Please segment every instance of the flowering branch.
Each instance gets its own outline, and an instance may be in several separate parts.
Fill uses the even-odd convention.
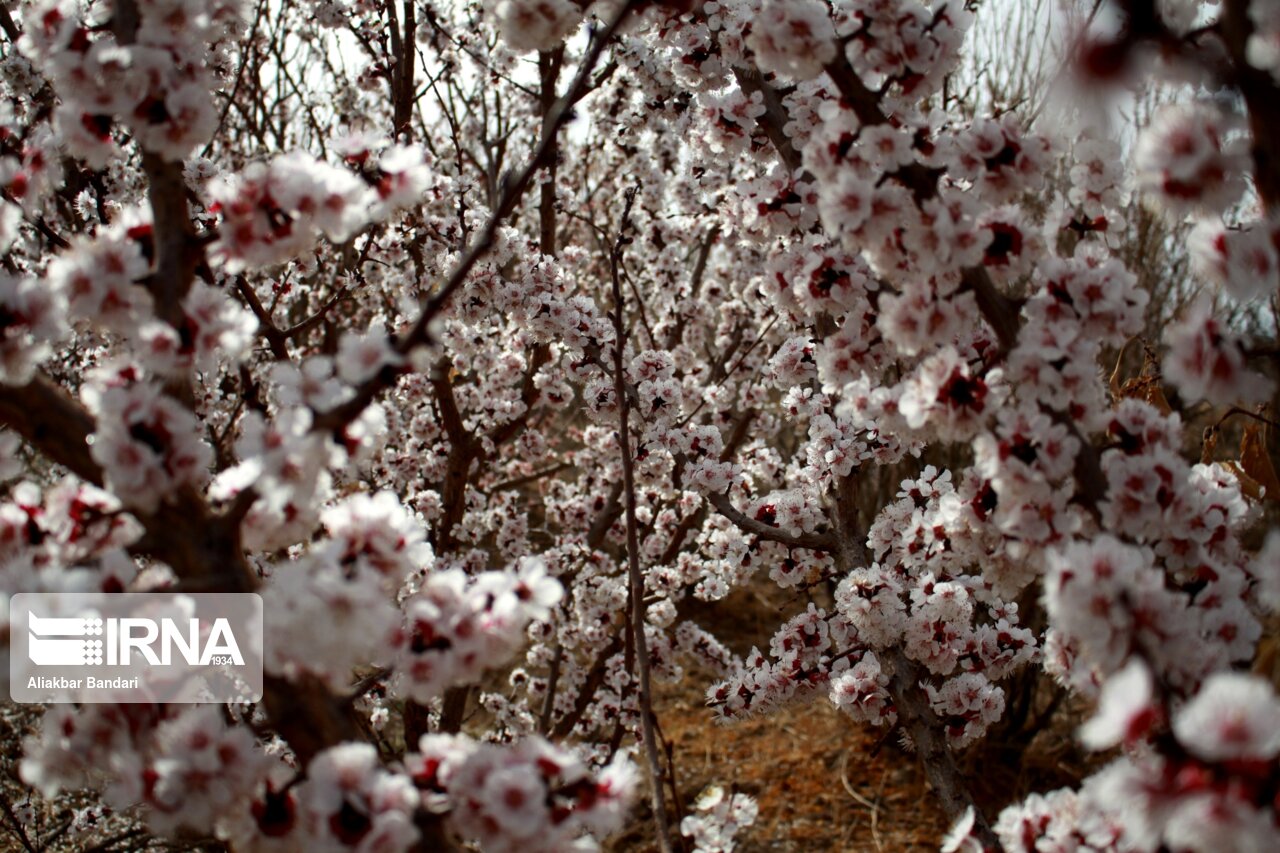
[[[615,337],[613,352],[614,386],[619,408],[619,440],[622,463],[629,582],[630,618],[638,675],[638,699],[644,748],[650,772],[650,787],[657,840],[661,852],[668,853],[672,850],[667,823],[663,776],[656,737],[650,677],[650,661],[645,629],[645,584],[639,561],[639,543],[637,530],[634,461],[631,449],[630,422],[630,399],[627,392],[623,355],[626,344],[626,329],[623,313],[625,305],[619,271],[624,247],[630,239],[627,234],[631,227],[630,215],[637,191],[633,188],[627,191],[624,211],[610,257],[614,307],[613,318]]]
[[[466,281],[471,271],[491,249],[499,227],[516,208],[535,175],[554,149],[558,132],[572,116],[573,106],[591,91],[591,74],[612,39],[638,0],[627,0],[606,26],[595,33],[575,79],[557,102],[543,126],[543,132],[524,168],[514,176],[504,176],[493,211],[486,224],[462,256],[449,276],[424,304],[416,321],[396,343],[396,351],[404,357],[429,341],[431,323],[448,305],[453,295]],[[332,409],[317,414],[313,425],[317,431],[338,433],[395,381],[395,376],[379,374],[359,387],[350,400]]]
[[[777,527],[750,517],[734,507],[727,493],[707,495],[708,502],[722,515],[743,531],[763,540],[776,542],[794,548],[831,552],[835,550],[836,540],[832,535],[819,533],[791,535]]]

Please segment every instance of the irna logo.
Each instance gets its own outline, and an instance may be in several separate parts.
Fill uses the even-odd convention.
[[[29,641],[28,656],[32,663],[43,666],[132,666],[135,654],[151,666],[170,666],[176,655],[189,666],[205,666],[227,664],[244,666],[244,659],[227,618],[215,618],[206,635],[199,619],[129,617],[87,618],[42,617],[28,611]]]
[[[191,593],[174,591],[151,593],[18,593],[9,598],[9,696],[17,702],[129,703],[254,702],[261,698],[263,685],[262,657],[263,641],[261,598],[255,594]]]

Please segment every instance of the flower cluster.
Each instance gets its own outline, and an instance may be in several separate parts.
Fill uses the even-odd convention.
[[[154,249],[153,226],[147,213],[129,209],[108,227],[100,229],[92,238],[77,237],[67,249],[49,263],[46,280],[51,288],[65,296],[71,316],[122,333],[136,330],[151,319],[153,308],[150,291],[136,284],[152,270],[149,258]]]
[[[475,841],[485,851],[560,851],[581,844],[584,836],[602,838],[619,828],[637,782],[626,755],[621,755],[595,772],[579,757],[540,738],[528,738],[506,747],[478,743],[466,736],[424,735],[418,745],[418,751],[406,758],[407,769],[428,810],[448,814],[451,822],[465,838]]]
[[[1121,752],[1077,789],[1035,794],[989,823],[971,810],[947,840],[948,848],[1251,850],[1274,839],[1278,701],[1263,681],[1243,675],[1280,600],[1280,535],[1261,536],[1274,483],[1260,431],[1277,374],[1274,320],[1264,306],[1280,279],[1280,157],[1269,120],[1278,26],[1271,4],[1160,0],[1081,16],[1080,54],[1095,82],[1174,74],[1182,89],[1142,130],[1098,129],[1108,111],[1081,102],[1041,109],[1002,102],[960,51],[973,11],[943,0],[487,0],[474,4],[262,3],[242,22],[238,2],[30,0],[0,70],[0,597],[27,590],[251,587],[264,597],[267,698],[251,707],[53,707],[25,747],[24,779],[48,797],[85,787],[165,836],[212,836],[249,851],[405,851],[451,832],[488,851],[585,849],[619,828],[637,781],[627,755],[661,713],[642,681],[700,680],[721,723],[818,699],[927,753],[933,788],[961,790],[952,751],[973,748],[1001,721],[1016,725],[1038,674],[1097,708],[1078,733],[1085,748]],[[678,827],[699,850],[731,850],[757,816],[752,798],[712,788]],[[755,649],[722,613],[759,591],[780,596],[784,621]],[[1212,441],[1250,418],[1238,461]]]
[[[212,706],[179,707],[131,704],[127,705],[91,705],[80,711],[64,704],[51,709],[40,737],[27,743],[21,769],[23,780],[50,795],[63,788],[95,787],[103,790],[106,801],[118,809],[143,803],[148,824],[157,831],[172,834],[181,829],[201,833],[223,833],[231,816],[248,805],[248,796],[273,767],[273,760],[258,747],[251,732],[241,725],[228,725],[221,710]]]
[[[419,591],[404,601],[405,624],[403,644],[396,667],[402,691],[420,702],[442,694],[445,688],[475,681],[483,671],[510,656],[520,646],[529,623],[544,620],[563,594],[560,583],[548,575],[542,562],[535,559],[522,559],[512,572],[486,572],[470,580],[461,570],[435,571],[428,576]]]
[[[713,785],[702,792],[695,802],[696,811],[685,817],[680,826],[681,833],[692,839],[696,853],[731,853],[736,847],[735,839],[739,832],[755,823],[759,810],[756,801],[750,796],[739,793],[726,793],[722,787]]]
[[[375,748],[371,744],[352,743],[333,747],[310,761],[306,780],[293,792],[277,792],[268,787],[263,798],[250,812],[262,834],[282,844],[325,851],[405,851],[419,838],[412,816],[421,798],[411,779],[405,774],[391,772],[382,766]]]
[[[1237,228],[1228,228],[1219,221],[1204,219],[1199,222],[1189,237],[1191,258],[1199,275],[1208,282],[1219,285],[1234,298],[1246,301],[1274,292],[1280,284],[1280,258],[1277,254],[1275,228],[1266,222],[1256,222]]]
[[[199,421],[177,401],[164,393],[159,385],[146,379],[131,367],[107,377],[101,388],[86,388],[86,401],[97,420],[97,429],[90,438],[92,456],[104,469],[108,485],[124,504],[146,512],[153,511],[161,501],[173,497],[183,488],[201,488],[206,484],[213,451],[202,435]]]
[[[835,57],[837,47],[835,28],[829,15],[827,6],[819,0],[765,0],[747,41],[761,70],[797,80],[811,79],[822,73],[824,65]]]
[[[1180,849],[1202,853],[1224,849],[1265,849],[1280,829],[1270,793],[1278,776],[1280,702],[1270,685],[1255,677],[1231,672],[1211,675],[1192,699],[1173,711],[1153,688],[1152,676],[1139,661],[1107,682],[1098,714],[1081,733],[1089,745],[1100,749],[1122,741],[1129,747],[1126,754],[1086,780],[1078,792],[1066,789],[1032,797],[1003,811],[995,828],[1006,850],[1031,852],[1052,845],[1084,849]]]
[[[1240,401],[1256,401],[1266,398],[1273,383],[1247,366],[1239,339],[1213,314],[1211,301],[1205,296],[1189,307],[1181,321],[1169,327],[1164,334],[1170,350],[1163,363],[1164,375],[1190,400],[1206,399],[1220,405]]]
[[[54,120],[70,151],[100,169],[121,153],[112,130],[116,121],[125,126],[143,148],[168,160],[180,160],[209,141],[217,126],[218,114],[211,92],[214,82],[209,51],[214,44],[237,33],[239,25],[239,3],[231,0],[209,4],[184,0],[142,0],[136,4],[137,21],[118,20],[115,28],[105,28],[81,17],[78,4],[64,0],[43,0],[28,7],[20,49],[45,70],[62,99]]]
[[[582,20],[582,9],[571,0],[490,0],[486,4],[492,14],[496,27],[511,48],[518,51],[550,50],[560,43]]]
[[[0,383],[19,385],[29,382],[38,366],[52,353],[52,346],[66,334],[65,313],[58,291],[52,291],[35,278],[6,275],[0,275]]]
[[[1154,565],[1150,550],[1127,545],[1106,534],[1091,542],[1077,542],[1051,553],[1044,601],[1053,626],[1048,642],[1047,665],[1074,686],[1088,692],[1122,668],[1132,655],[1141,655],[1168,686],[1187,694],[1213,671],[1249,656],[1260,630],[1254,618],[1237,601],[1214,594],[1220,587],[1225,592],[1235,580],[1224,566],[1223,577],[1210,580],[1210,587],[1194,598],[1172,585],[1165,573]]]
[[[1227,209],[1243,193],[1247,139],[1239,130],[1238,121],[1213,105],[1199,101],[1192,105],[1180,104],[1163,107],[1153,118],[1151,124],[1140,137],[1135,154],[1135,167],[1140,188],[1162,206],[1174,212],[1201,211],[1217,214]]]
[[[238,173],[220,178],[209,186],[209,210],[220,217],[218,251],[230,270],[274,265],[304,253],[314,245],[318,233],[337,243],[344,243],[372,221],[383,219],[395,208],[414,201],[425,191],[429,179],[421,150],[400,146],[388,149],[374,162],[367,147],[357,140],[347,141],[348,161],[361,168],[360,174],[329,164],[298,151],[276,157],[268,163],[257,162]]]
[[[314,244],[317,232],[336,242],[346,241],[369,221],[369,209],[375,197],[374,191],[356,175],[345,169],[327,164],[299,152],[275,158],[269,163],[257,163],[238,174],[221,180],[210,188],[210,209],[221,217],[219,250],[231,267],[268,266],[302,253]]]
[[[857,721],[877,725],[891,725],[897,720],[892,705],[892,700],[887,691],[888,679],[874,653],[868,652],[855,664],[832,679],[830,697],[833,705]]]

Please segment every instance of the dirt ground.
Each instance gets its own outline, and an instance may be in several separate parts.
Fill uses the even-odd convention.
[[[883,738],[884,732],[851,722],[821,695],[811,703],[729,725],[716,725],[703,695],[713,677],[689,667],[684,682],[675,686],[655,684],[655,705],[663,737],[671,746],[681,803],[687,811],[705,786],[713,784],[752,795],[760,805],[756,823],[738,834],[738,853],[798,853],[812,851],[846,851],[860,853],[936,850],[947,827],[915,758]],[[793,597],[768,584],[753,584],[749,590],[737,590],[725,601],[698,614],[696,619],[742,655],[753,645],[767,646],[769,636],[797,605]],[[637,804],[634,824],[606,846],[617,853],[646,853],[653,850],[650,812],[643,801]]]
[[[935,850],[947,826],[929,800],[931,795],[916,762],[891,743],[877,744],[879,733],[849,721],[822,698],[809,705],[727,726],[714,725],[699,695],[663,696],[662,732],[672,744],[679,790],[687,807],[707,784],[716,783],[755,796],[761,810],[755,824],[740,835],[738,850],[748,853],[767,851],[889,851]]]
[[[716,725],[703,695],[713,676],[688,665],[684,682],[675,686],[655,684],[655,706],[664,740],[671,744],[680,802],[687,811],[707,785],[714,784],[754,796],[760,808],[756,823],[738,834],[738,853],[807,853],[812,850],[866,853],[937,850],[948,825],[916,759],[882,731],[858,724],[838,713],[822,693],[810,703],[729,725]],[[958,757],[981,809],[992,819],[1002,807],[1034,790],[1044,791],[1077,783],[1088,772],[1089,760],[1075,745],[1071,730],[1079,710],[1065,703],[1052,713],[1040,697],[1034,707],[1046,712],[1034,736],[994,731],[979,747]],[[796,596],[764,582],[733,591],[727,600],[699,608],[691,616],[742,656],[754,645],[764,648],[777,626],[800,608]],[[613,853],[649,853],[656,850],[646,799],[637,802],[632,825],[604,846]]]

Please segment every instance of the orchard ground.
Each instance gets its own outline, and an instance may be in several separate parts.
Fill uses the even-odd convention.
[[[755,797],[760,807],[756,823],[738,835],[737,853],[832,851],[892,853],[899,851],[935,851],[948,828],[917,759],[898,744],[896,735],[855,723],[834,708],[822,692],[815,701],[729,725],[716,724],[697,686],[716,682],[714,675],[689,669],[685,682],[677,687],[660,685],[654,698],[664,744],[670,746],[682,814],[693,809],[696,798],[708,785],[719,785]],[[1063,705],[1050,724],[1023,743],[1015,734],[998,743],[990,739],[964,757],[979,802],[993,813],[1033,791],[1078,783],[1095,763],[1073,741]],[[704,625],[727,639],[736,654],[746,654],[753,644],[765,647],[778,621],[792,615],[799,599],[771,584],[758,583],[708,607]],[[633,811],[629,826],[604,847],[613,853],[653,852],[651,813],[643,801]],[[1042,684],[1040,710],[1046,705]]]

